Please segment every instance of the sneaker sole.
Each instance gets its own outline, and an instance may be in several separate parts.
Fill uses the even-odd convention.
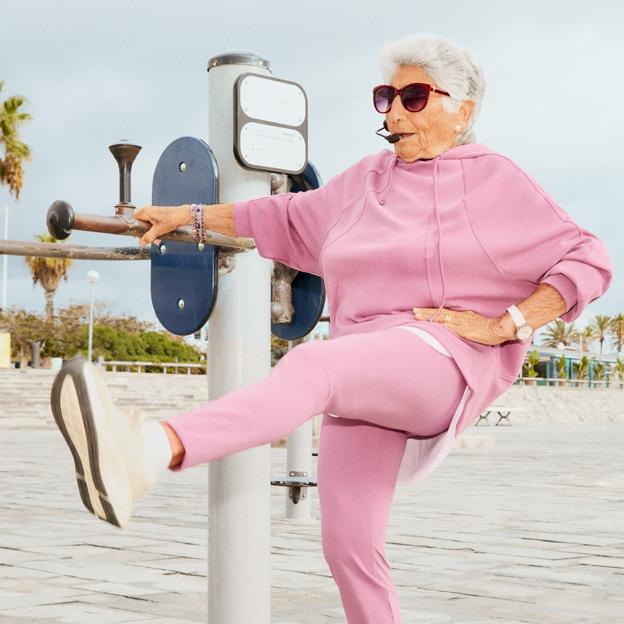
[[[122,528],[125,524],[129,515],[128,505],[129,489],[126,475],[120,467],[119,457],[114,452],[106,480],[103,476],[102,449],[98,441],[98,433],[104,430],[103,416],[93,406],[84,372],[84,358],[74,358],[65,364],[56,377],[52,387],[51,398],[52,411],[56,423],[70,449],[74,461],[76,478],[81,500],[89,512],[117,527]],[[106,483],[118,485],[115,487],[107,487]],[[116,496],[111,497],[112,490],[116,490]],[[125,514],[118,511],[125,508]]]

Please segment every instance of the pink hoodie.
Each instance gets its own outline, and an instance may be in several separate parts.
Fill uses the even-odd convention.
[[[561,319],[569,323],[578,317],[586,306],[604,294],[612,280],[612,266],[603,242],[575,222],[532,177],[507,157],[482,144],[467,144],[449,149],[432,160],[405,161],[387,148],[365,157],[313,191],[280,194],[234,203],[234,219],[237,236],[253,237],[260,255],[323,278],[328,298],[332,337],[402,325],[420,327],[436,338],[451,354],[469,385],[449,432],[426,440],[409,439],[399,481],[412,481],[432,471],[450,449],[454,437],[475,421],[481,412],[516,380],[531,344],[513,339],[493,347],[458,336],[442,322],[438,310],[427,320],[414,320],[412,307],[471,310],[492,318],[504,314],[506,307],[526,299],[544,281],[559,290],[567,305]]]

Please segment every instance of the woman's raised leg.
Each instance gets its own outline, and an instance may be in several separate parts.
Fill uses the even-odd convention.
[[[446,429],[465,386],[464,378],[453,360],[442,354],[416,336],[399,328],[390,328],[381,331],[343,336],[326,341],[312,341],[299,344],[281,358],[269,376],[225,394],[192,411],[168,418],[164,422],[173,428],[183,444],[185,452],[182,462],[170,470],[176,471],[224,457],[230,454],[283,438],[314,415],[326,412],[345,418],[362,419],[377,425],[411,432],[420,435],[434,435]]]

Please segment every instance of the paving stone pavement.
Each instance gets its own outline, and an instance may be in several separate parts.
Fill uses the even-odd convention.
[[[623,427],[617,424],[578,424],[560,425],[531,423],[527,425],[470,429],[464,436],[488,434],[494,442],[485,448],[457,448],[432,475],[414,485],[398,485],[388,528],[386,551],[398,589],[405,624],[623,624],[624,618],[624,486]],[[58,432],[52,429],[0,429],[0,624],[107,623],[188,624],[207,621],[207,468],[203,466],[169,474],[137,502],[130,526],[122,531],[95,518],[82,507],[73,476],[73,461]],[[312,518],[306,522],[284,520],[284,488],[272,489],[272,621],[278,624],[329,624],[345,622],[337,590],[322,554],[317,493],[312,489]],[[285,473],[285,449],[272,448],[273,474]]]

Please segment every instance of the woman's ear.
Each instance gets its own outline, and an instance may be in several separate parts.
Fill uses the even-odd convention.
[[[462,101],[456,113],[458,117],[457,121],[461,123],[465,126],[469,121],[473,111],[475,103],[472,99],[467,99]]]

